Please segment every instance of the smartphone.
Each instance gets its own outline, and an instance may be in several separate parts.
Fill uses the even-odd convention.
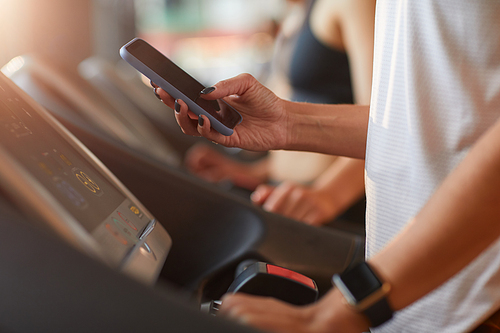
[[[241,114],[222,99],[208,101],[202,98],[200,93],[205,87],[195,79],[175,64],[160,52],[145,41],[139,38],[135,38],[120,49],[120,54],[122,58],[135,68],[176,99],[180,99],[184,101],[192,112],[198,115],[202,114],[206,116],[210,119],[211,126],[220,133],[227,136],[232,135],[234,127],[239,124],[242,120]]]

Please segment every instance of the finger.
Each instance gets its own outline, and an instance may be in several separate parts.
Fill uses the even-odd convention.
[[[315,209],[314,205],[303,199],[298,199],[294,204],[292,200],[288,206],[292,209],[289,211],[285,211],[284,214],[286,216],[294,219],[300,221],[304,221],[304,219],[310,212],[315,210]]]
[[[324,219],[321,212],[317,209],[311,209],[308,213],[304,214],[306,215],[300,220],[309,225],[315,226],[319,226],[323,224]]]
[[[195,114],[195,113],[190,110],[188,110],[188,117],[191,119],[198,121],[198,118],[199,116]]]
[[[157,87],[156,86],[155,91],[160,97],[164,104],[165,104],[171,108],[174,109],[174,107],[175,99],[162,89],[162,88]]]
[[[153,90],[155,97],[161,101],[161,99],[160,95],[158,95],[157,91],[156,93],[156,88],[153,89]]]
[[[262,305],[267,305],[272,298],[239,293],[235,293],[233,294],[226,294],[221,298],[222,304],[220,308],[220,313],[232,317],[238,316],[243,313],[254,312],[254,313],[266,311]]]
[[[220,313],[243,324],[249,325],[266,330],[270,330],[274,332],[302,332],[306,331],[303,326],[304,323],[303,316],[298,308],[289,305],[277,300],[269,298],[252,296],[242,296],[237,294],[223,297],[222,305],[220,309]]]
[[[274,190],[276,187],[265,184],[262,184],[257,187],[255,191],[251,194],[251,199],[254,204],[261,205],[265,202]]]
[[[317,215],[316,212],[317,211],[314,207],[308,206],[305,207],[305,209],[300,212],[297,212],[294,218],[299,221],[303,222],[306,224],[312,225],[316,221],[310,219],[314,217]]]
[[[221,81],[216,84],[212,87],[205,88],[204,91],[209,92],[201,95],[204,99],[212,100],[221,98],[232,95],[242,95],[256,84],[257,80],[250,74],[244,73],[232,78]],[[209,88],[216,88],[214,89],[207,89]]]
[[[253,296],[245,294],[238,293],[236,294],[231,294],[229,293],[224,295],[221,299],[222,303],[219,309],[220,313],[223,315],[229,315],[232,309],[233,309],[241,304],[246,305],[250,304]]]
[[[283,206],[282,210],[282,214],[286,216],[291,218],[298,219],[303,216],[310,206],[305,189],[300,186],[294,185],[291,191],[289,192],[287,200],[286,205]]]
[[[188,106],[181,100],[179,99],[173,102],[177,104],[174,106],[175,112],[175,117],[177,122],[181,128],[183,133],[194,136],[200,136],[197,129],[197,121],[191,119],[188,115]]]
[[[155,84],[151,79],[150,81],[150,85],[154,88],[158,88],[159,86]]]
[[[224,145],[227,140],[227,137],[221,134],[212,128],[211,127],[210,121],[208,117],[204,115],[199,115],[198,118],[198,123],[197,130],[199,134],[200,135],[206,138],[211,141],[218,143],[220,143]]]
[[[283,214],[285,208],[288,203],[290,194],[293,189],[292,184],[288,183],[282,183],[270,194],[266,201],[262,206],[264,210],[280,214]]]

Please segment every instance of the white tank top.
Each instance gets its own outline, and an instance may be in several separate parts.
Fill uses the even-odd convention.
[[[420,210],[442,181],[463,158],[480,135],[500,117],[500,0],[377,0],[373,85],[366,162],[367,220],[367,258],[380,251]],[[463,332],[474,328],[500,306],[500,240],[453,278],[435,291],[396,314],[394,319],[373,332]]]

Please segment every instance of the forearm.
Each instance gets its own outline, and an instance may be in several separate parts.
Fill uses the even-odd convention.
[[[497,220],[500,213],[500,137],[500,123],[497,122],[475,145],[460,165],[450,174],[421,211],[401,234],[380,253],[369,260],[379,273],[391,283],[393,287],[388,300],[395,309],[400,309],[415,301],[443,283],[467,265],[500,236],[500,225]]]
[[[303,103],[297,103],[285,101],[284,103],[289,115],[288,134],[286,146],[282,148],[289,150],[294,150],[311,151],[341,156],[345,156],[364,159],[365,154],[369,112],[369,106],[353,105],[326,105]]]
[[[364,160],[342,157],[338,157],[332,164],[320,177],[318,177],[312,186],[313,190],[321,192],[331,198],[331,202],[335,207],[335,216],[343,212],[362,197],[364,193]]]
[[[445,180],[421,211],[397,237],[382,251],[369,259],[370,264],[381,278],[390,283],[392,287],[388,297],[389,303],[394,310],[399,310],[409,305],[441,285],[466,266],[500,236],[500,225],[497,220],[500,213],[500,134],[500,123],[496,123],[494,127],[479,140],[463,161]],[[345,330],[347,332],[357,332],[368,327],[365,317],[346,305],[337,289],[333,289],[317,303],[305,310],[311,312],[312,321],[324,327],[341,327],[349,320],[354,321],[359,325],[357,329]]]

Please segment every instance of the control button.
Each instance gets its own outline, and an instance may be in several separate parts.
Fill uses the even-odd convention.
[[[299,273],[277,266],[267,264],[267,272],[270,274],[279,276],[287,278],[303,284],[313,289],[317,289],[313,280]]]
[[[147,243],[144,243],[142,247],[140,249],[141,254],[145,255],[145,256],[149,257],[155,261],[157,261],[157,258],[154,252]]]
[[[64,170],[64,164],[61,163],[53,157],[47,152],[42,153],[42,155],[45,159],[46,163],[51,166],[53,170],[56,170],[62,173]]]
[[[74,165],[73,164],[65,155],[61,153],[59,156],[60,158],[66,165],[70,166]]]
[[[138,231],[137,227],[129,220],[124,216],[124,214],[118,211],[119,212],[117,212],[120,217],[127,225],[133,229],[133,230]]]
[[[143,213],[134,205],[133,204],[129,206],[130,211],[134,213],[134,214],[140,218],[144,217],[143,216]]]
[[[73,168],[73,172],[78,180],[90,191],[94,194],[98,196],[102,196],[104,193],[97,183],[90,178],[85,172],[77,168]]]
[[[115,218],[113,218],[115,225],[123,235],[127,239],[134,244],[138,242],[139,239],[129,230],[128,225],[123,222],[122,221]]]
[[[204,303],[201,304],[200,309],[201,312],[206,313],[212,316],[217,316],[219,309],[222,304],[222,301],[218,300],[212,300],[212,301]]]
[[[39,162],[37,163],[41,170],[42,169],[47,175],[52,176],[54,174],[52,170],[44,163],[43,162]]]
[[[121,243],[124,245],[128,245],[128,241],[123,237],[119,231],[114,228],[111,224],[107,223],[105,226],[108,231]]]

